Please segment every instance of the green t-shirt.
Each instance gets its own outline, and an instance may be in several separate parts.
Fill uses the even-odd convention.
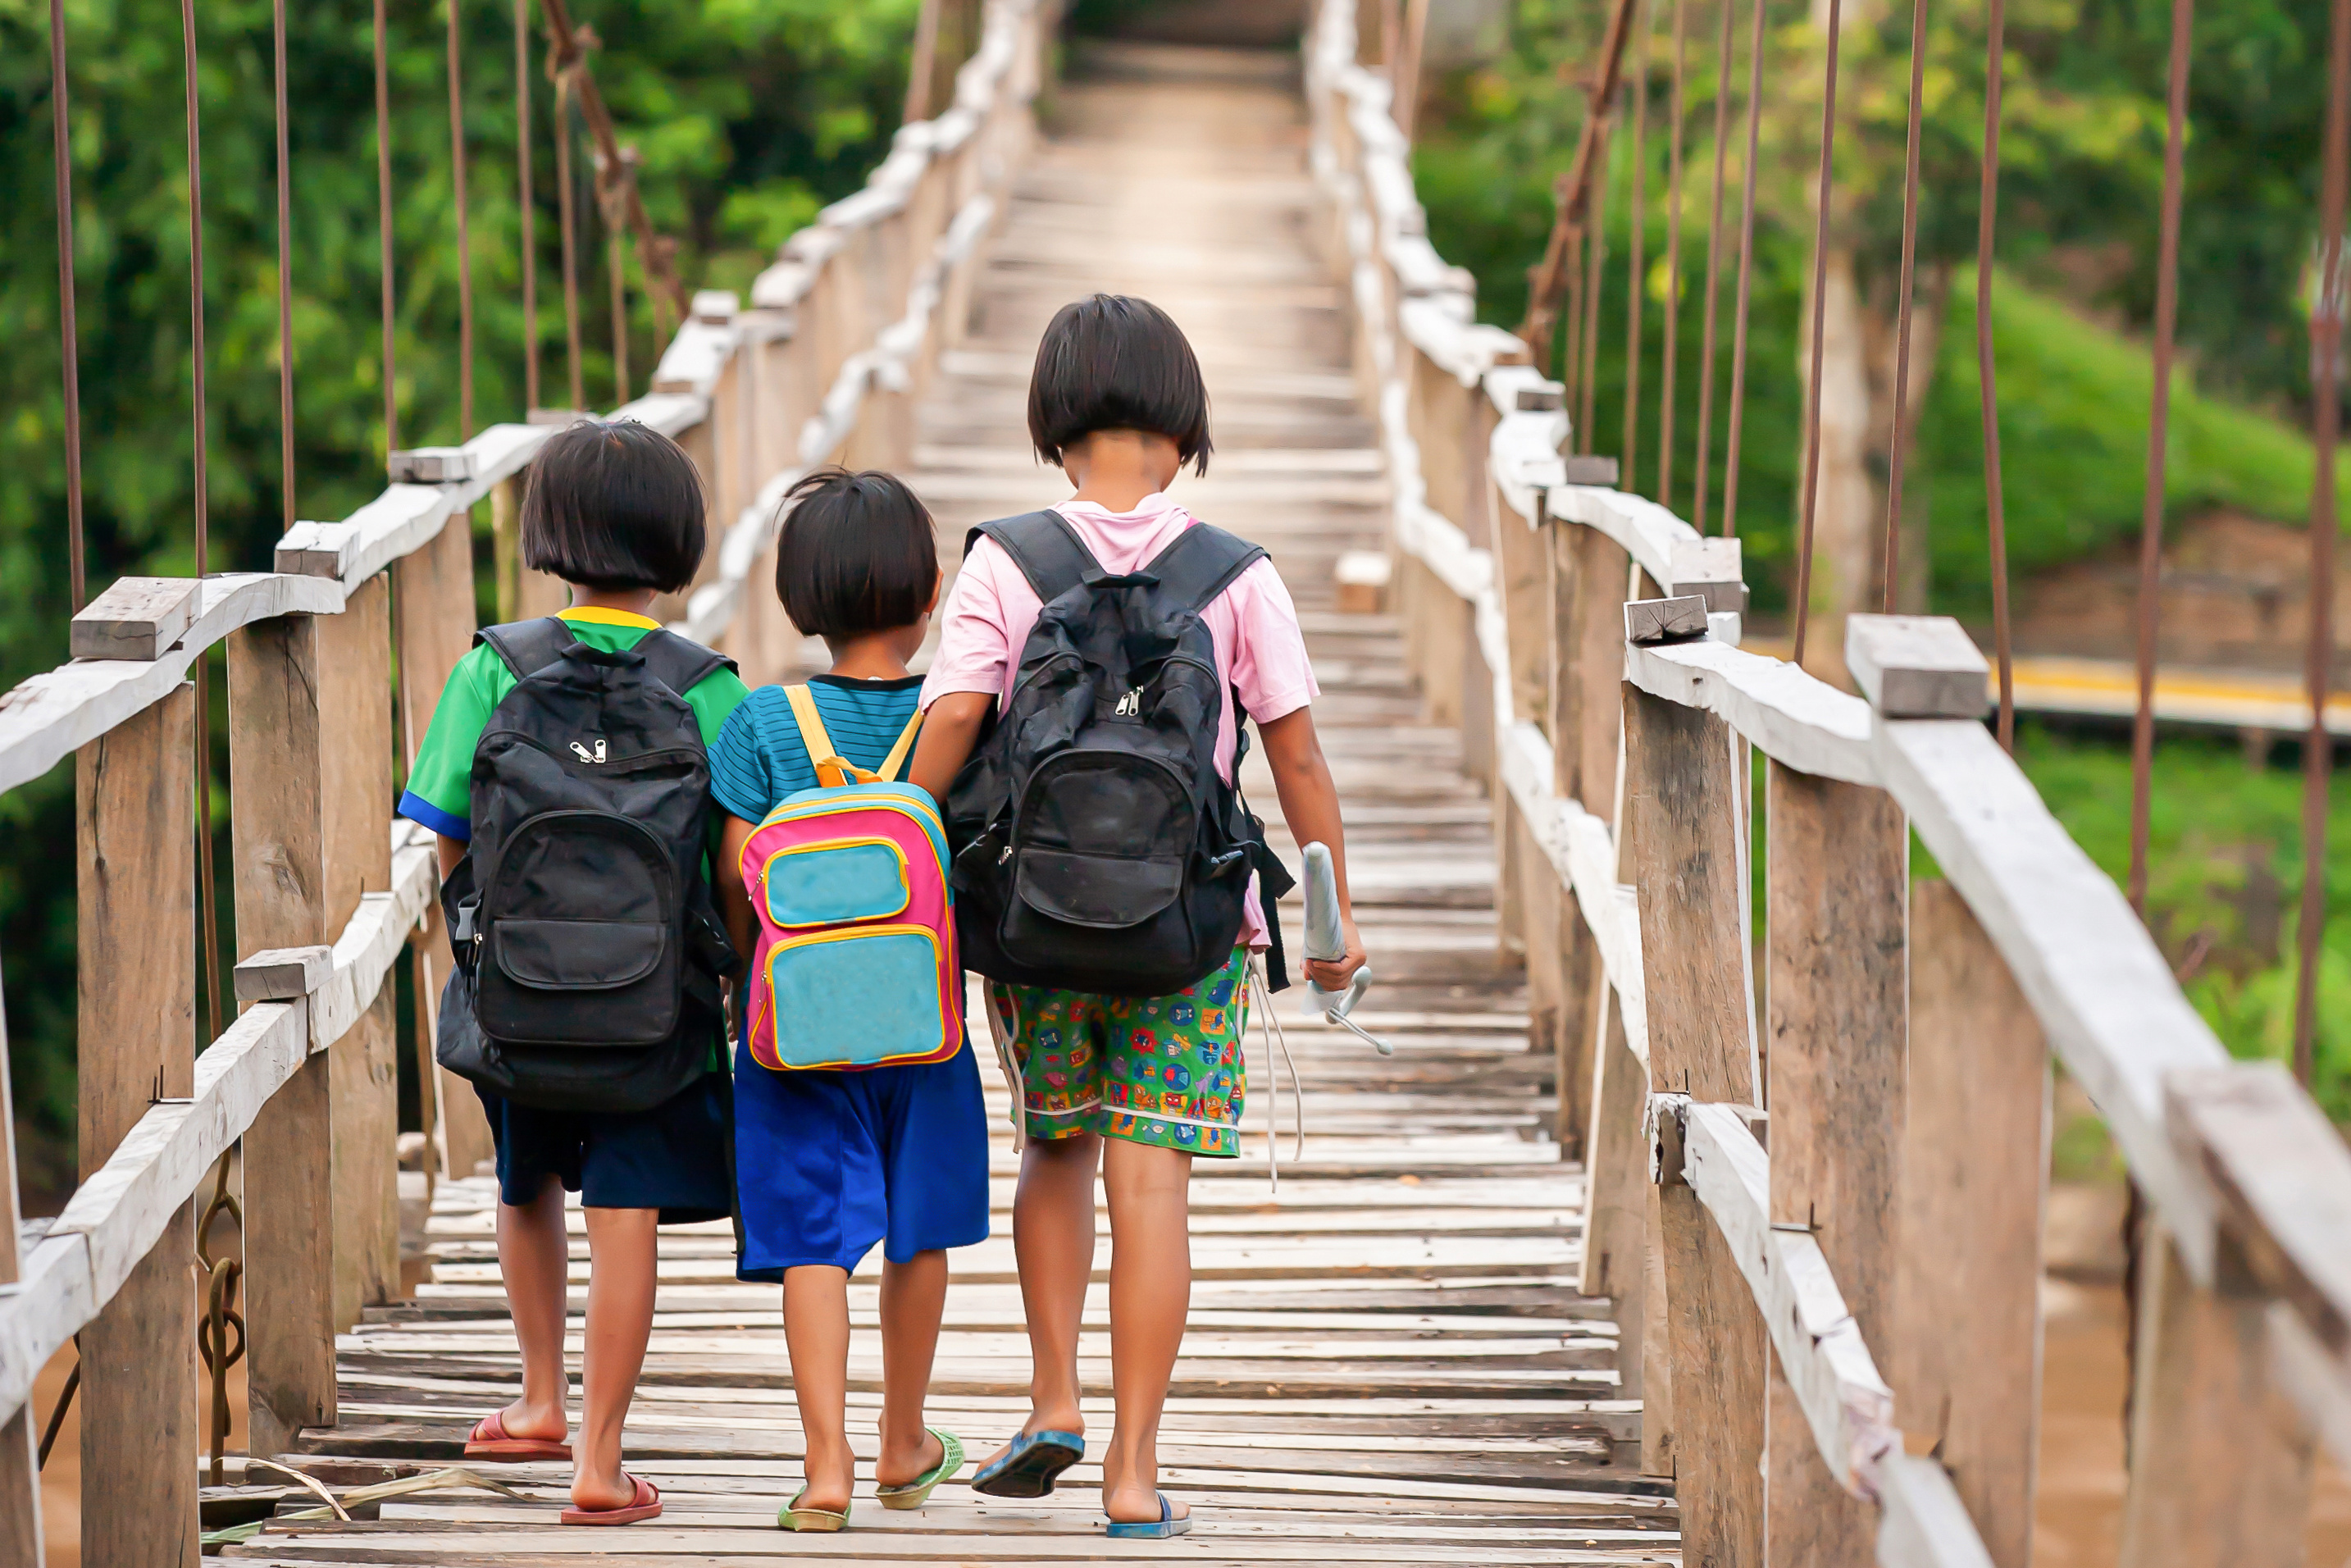
[[[453,670],[418,750],[399,813],[450,839],[470,840],[470,769],[479,738],[496,707],[517,685],[516,677],[493,650],[485,644],[472,649]],[[658,623],[647,617],[604,608],[566,610],[560,614],[581,643],[606,653],[632,649]],[[716,742],[727,717],[749,693],[736,673],[722,666],[697,683],[684,697],[695,713],[706,747]]]

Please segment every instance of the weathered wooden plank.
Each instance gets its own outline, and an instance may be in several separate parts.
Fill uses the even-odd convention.
[[[1715,641],[1691,642],[1625,650],[1625,678],[1653,695],[1716,714],[1770,757],[1804,773],[1856,783],[1876,783],[1878,773],[1870,750],[1871,716],[1866,705],[1790,664],[1748,653]]]
[[[2041,1395],[2040,1278],[2051,1123],[2051,1075],[2040,1026],[1989,938],[1949,883],[1922,881],[1912,887],[1909,977],[1909,1081],[1903,1149],[1901,1270],[1893,1339],[1883,1346],[1900,1424],[1912,1442],[1938,1456],[1998,1568],[2030,1568]]]
[[[194,579],[126,577],[118,580],[72,616],[69,632],[69,653],[76,659],[152,661],[168,650],[193,622],[199,586]]]
[[[37,1457],[38,1415],[28,1401],[18,1403],[0,1399],[0,1410],[12,1412],[0,1421],[0,1568],[41,1568],[45,1561],[45,1541]],[[0,1013],[0,1288],[16,1286],[21,1275],[18,1240],[21,1212],[17,1182],[7,1030],[5,1013]]]
[[[1977,718],[1985,711],[1990,668],[1980,652],[1954,618],[1929,616],[1862,615],[1847,619],[1844,652],[1847,669],[1875,711],[1888,718]]]
[[[1901,1164],[1906,1085],[1906,954],[1908,899],[1907,821],[1883,791],[1807,776],[1771,762],[1767,768],[1768,862],[1766,867],[1771,1132],[1769,1212],[1775,1226],[1806,1228],[1816,1239],[1864,1340],[1891,1343],[1904,1178]],[[1783,1375],[1773,1376],[1768,1416],[1770,1556],[1829,1568],[1865,1568],[1874,1560],[1875,1511],[1844,1486],[1844,1455],[1828,1464],[1811,1440],[1808,1419]]]
[[[194,1067],[194,691],[186,685],[83,748],[77,760],[76,823],[79,852],[78,1144],[80,1174],[87,1179],[112,1155],[154,1100],[189,1096]],[[193,1246],[193,1214],[183,1197],[157,1239],[81,1333],[82,1561],[98,1568],[141,1568],[196,1563],[194,1473],[187,1458],[197,1445],[193,1333],[194,1295],[186,1263]]]
[[[2228,1563],[2233,1568],[2282,1568],[2304,1562],[2304,1532],[2312,1484],[2314,1441],[2300,1412],[2274,1384],[2265,1304],[2258,1298],[2199,1287],[2173,1239],[2158,1226],[2143,1253],[2130,1422],[2130,1479],[2122,1514],[2122,1568],[2182,1568]]]

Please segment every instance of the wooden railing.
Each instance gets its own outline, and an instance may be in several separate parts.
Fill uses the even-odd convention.
[[[9,1174],[0,1266],[0,1568],[41,1561],[33,1379],[78,1334],[84,1481],[82,1561],[92,1568],[143,1568],[195,1558],[198,1414],[193,1196],[241,1140],[249,1451],[274,1454],[336,1417],[335,1334],[400,1290],[395,1164],[397,1067],[392,969],[407,954],[417,967],[417,1070],[439,1169],[465,1176],[491,1151],[475,1097],[433,1066],[429,1017],[448,965],[432,835],[392,815],[396,728],[411,753],[475,628],[472,512],[492,502],[505,615],[559,609],[560,584],[518,568],[514,536],[520,479],[553,427],[500,424],[458,447],[393,454],[395,484],[341,523],[299,523],[277,544],[274,572],[116,582],[74,621],[74,661],[0,695],[0,792],[75,758],[80,897],[79,1128],[83,1178],[63,1211],[22,1254],[0,1038],[0,1171]],[[701,469],[715,533],[699,581],[666,611],[685,632],[733,653],[754,681],[788,672],[798,646],[771,595],[745,590],[771,569],[779,496],[809,466],[829,461],[904,466],[911,458],[912,405],[966,319],[975,255],[1034,135],[1031,106],[1050,58],[1053,0],[989,0],[982,39],[946,113],[905,127],[865,187],[791,238],[741,306],[733,295],[704,293],[662,358],[652,394],[617,411],[677,437]],[[237,1021],[198,1054],[195,1027],[192,663],[226,642]]]
[[[1434,716],[1461,724],[1471,772],[1490,781],[1503,880],[1504,941],[1524,952],[1536,1043],[1557,1051],[1560,1145],[1588,1171],[1583,1289],[1617,1299],[1625,1393],[1644,1399],[1642,1468],[1676,1477],[1687,1563],[2027,1565],[2031,1551],[2040,1376],[2039,1281],[2053,1051],[2103,1114],[2152,1214],[2140,1277],[2122,1562],[2199,1568],[2300,1563],[2315,1440],[2351,1461],[2351,1153],[2282,1068],[2233,1061],[2181,995],[2161,954],[2115,886],[2073,842],[1983,726],[1985,663],[1951,621],[1855,616],[1844,649],[1862,696],[1738,648],[1745,595],[1737,541],[1703,538],[1663,507],[1571,473],[1558,387],[1530,370],[1517,338],[1474,323],[1469,283],[1429,246],[1384,74],[1358,60],[1355,0],[1321,0],[1307,52],[1315,167],[1360,319],[1358,365],[1392,470],[1395,597],[1413,670]],[[1765,754],[1763,906],[1750,893],[1752,751]],[[1914,831],[1948,880],[1912,880]]]

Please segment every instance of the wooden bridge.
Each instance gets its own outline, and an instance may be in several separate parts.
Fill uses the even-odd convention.
[[[0,1568],[41,1562],[34,1375],[78,1335],[85,1564],[147,1568],[211,1551],[241,1562],[546,1565],[590,1553],[666,1566],[737,1561],[1826,1564],[2023,1568],[2030,1562],[2040,1377],[2039,1280],[2053,1057],[2090,1092],[2148,1202],[2122,1561],[2135,1568],[2298,1563],[2316,1445],[2351,1458],[2351,1154],[2284,1073],[2228,1060],[2113,884],[2070,841],[1980,722],[1985,664],[1949,622],[1855,616],[1844,649],[1862,696],[1739,647],[1746,597],[1738,547],[1569,466],[1562,398],[1511,335],[1476,325],[1459,277],[1427,244],[1384,74],[1348,0],[1319,3],[1303,57],[1104,47],[1056,86],[1050,134],[1035,122],[1053,18],[1040,0],[995,0],[948,112],[909,126],[869,186],[796,237],[745,299],[701,294],[632,415],[676,434],[704,468],[720,545],[668,615],[763,679],[790,678],[804,653],[766,589],[778,496],[807,466],[833,458],[906,471],[937,513],[949,565],[965,525],[1060,493],[1023,455],[1019,412],[1029,351],[1051,308],[1095,287],[1155,298],[1198,345],[1215,402],[1218,456],[1186,504],[1271,549],[1305,615],[1366,942],[1381,978],[1363,1020],[1397,1042],[1394,1059],[1290,1016],[1291,1084],[1259,1040],[1247,1157],[1195,1181],[1196,1295],[1162,1455],[1200,1526],[1167,1543],[1105,1541],[1085,1489],[1017,1505],[946,1487],[926,1509],[812,1539],[771,1528],[801,1453],[773,1288],[737,1284],[725,1225],[665,1231],[654,1339],[625,1444],[668,1511],[622,1533],[554,1528],[568,1478],[549,1466],[499,1467],[492,1490],[454,1469],[471,1420],[508,1398],[518,1374],[491,1245],[486,1139],[472,1098],[395,1027],[394,967],[431,996],[446,967],[430,839],[389,814],[398,733],[416,737],[474,625],[469,513],[491,504],[502,536],[545,425],[496,424],[339,524],[301,524],[266,573],[116,583],[76,620],[76,661],[0,697],[0,789],[76,758],[80,865],[82,1185],[55,1221],[0,1239]],[[239,1017],[194,1054],[191,663],[227,643]],[[933,1408],[983,1452],[1021,1421],[1028,1367],[1008,1239],[956,1254]],[[195,1346],[222,1275],[189,1267],[216,1168],[241,1201],[248,1450],[199,1495],[212,1416]],[[418,1051],[430,1135],[418,1173],[395,1170],[397,1052]],[[991,1084],[998,1213],[1012,1170],[1002,1084]],[[1090,1395],[1108,1383],[1099,1291],[1081,1353]],[[507,603],[550,609],[553,585],[507,565]],[[851,1401],[876,1405],[878,1362],[859,1352]],[[874,1277],[858,1276],[852,1311],[871,1328]],[[1913,881],[1914,835],[1948,879]]]

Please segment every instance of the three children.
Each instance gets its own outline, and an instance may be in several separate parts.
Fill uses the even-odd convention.
[[[1238,914],[1206,926],[1218,944],[1165,995],[1078,988],[1039,950],[984,987],[991,1034],[1017,1089],[1024,1145],[1013,1231],[1033,1361],[1030,1416],[972,1479],[983,1493],[1035,1498],[1086,1452],[1076,1351],[1094,1251],[1094,1180],[1102,1172],[1114,1246],[1109,1295],[1115,1424],[1102,1459],[1102,1506],[1111,1535],[1164,1537],[1189,1531],[1189,1511],[1158,1492],[1155,1437],[1189,1309],[1188,1180],[1193,1157],[1236,1158],[1246,1084],[1243,1037],[1271,933],[1251,866],[1271,865],[1231,791],[1244,719],[1254,716],[1290,831],[1332,849],[1347,956],[1305,968],[1325,989],[1342,989],[1364,959],[1347,900],[1342,821],[1308,706],[1317,691],[1290,596],[1263,553],[1201,526],[1164,493],[1186,464],[1204,473],[1211,450],[1206,388],[1191,348],[1170,319],[1145,301],[1099,295],[1061,310],[1040,345],[1028,416],[1037,455],[1065,471],[1076,494],[1031,524],[1068,537],[1085,589],[1181,580],[1176,556],[1228,562],[1196,597],[1198,679],[1212,650],[1217,696],[1187,709],[1139,674],[1116,711],[1183,715],[1219,801],[1206,826],[1200,909]],[[849,1522],[855,1468],[845,1427],[850,1272],[881,1242],[883,1381],[875,1489],[883,1507],[916,1508],[966,1461],[960,1440],[923,1419],[948,1278],[945,1252],[987,1235],[987,1136],[976,1056],[950,1006],[941,1050],[902,1064],[792,1066],[753,1040],[755,1009],[781,1007],[780,968],[737,990],[731,1114],[723,1065],[654,1104],[605,1112],[534,1109],[484,1090],[499,1155],[499,1247],[525,1365],[523,1396],[481,1422],[466,1452],[479,1458],[574,1458],[572,1523],[625,1522],[659,1512],[658,1493],[620,1468],[620,1429],[651,1327],[656,1223],[737,1213],[740,1279],[781,1281],[787,1343],[806,1442],[804,1484],[778,1515],[785,1529],[836,1531]],[[975,538],[947,600],[928,677],[909,673],[939,605],[941,577],[932,517],[898,479],[826,470],[796,486],[778,546],[777,591],[791,621],[827,643],[833,667],[801,687],[747,691],[724,669],[681,691],[707,746],[716,850],[708,877],[736,955],[774,958],[776,852],[755,867],[745,854],[763,823],[851,780],[880,788],[935,828],[940,857],[967,851],[937,808],[986,792],[995,773],[1027,766],[1020,727],[974,755],[1032,670],[1046,588],[998,524]],[[525,559],[574,583],[569,636],[616,657],[653,632],[652,597],[690,582],[702,549],[701,496],[683,453],[639,426],[586,424],[558,436],[536,466],[525,511]],[[462,884],[475,749],[517,682],[483,647],[459,666],[427,737],[402,810],[441,833],[444,873]],[[566,1448],[564,1189],[581,1192],[592,1260],[580,1438]],[[913,915],[832,897],[799,875],[798,904],[852,919]],[[1089,897],[1082,854],[1063,854],[1064,899]],[[1049,630],[1086,613],[1074,593],[1055,597]],[[953,977],[953,937],[935,944]]]

